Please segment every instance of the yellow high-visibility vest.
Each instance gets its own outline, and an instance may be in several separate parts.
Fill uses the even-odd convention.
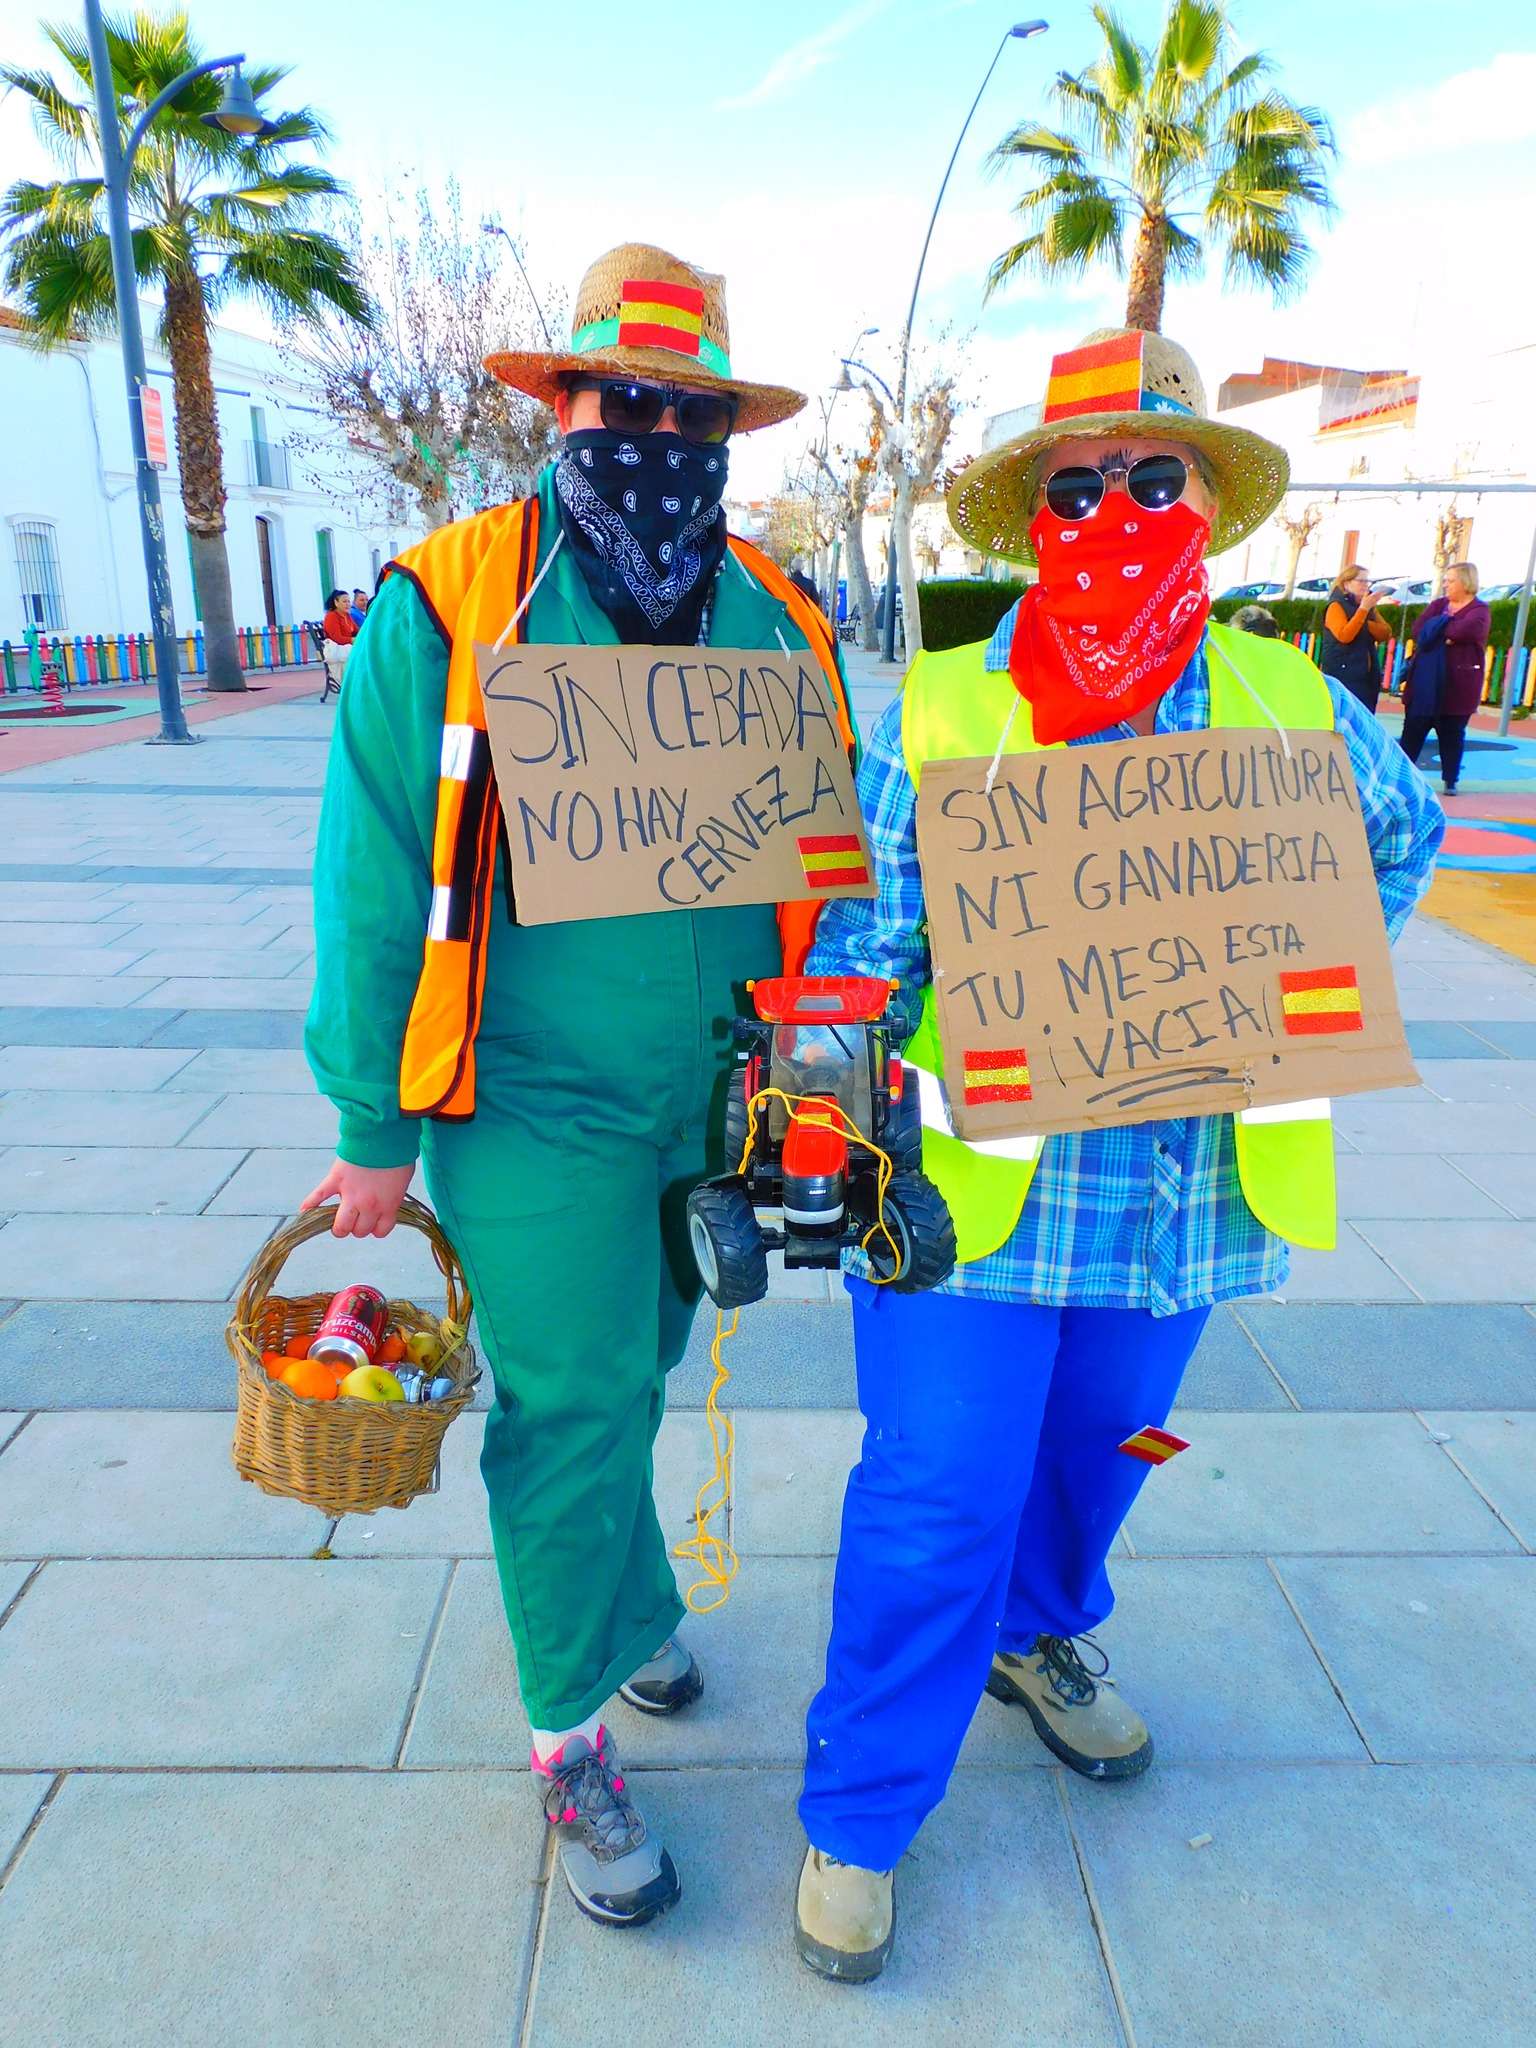
[[[949,1203],[961,1263],[979,1260],[1002,1246],[1018,1223],[1046,1138],[1025,1138],[970,1144],[954,1135],[942,1087],[943,1060],[932,985],[925,992],[919,1029],[904,1049],[903,1060],[918,1089],[923,1118],[923,1167]],[[1244,1199],[1259,1222],[1294,1245],[1332,1250],[1337,1238],[1337,1207],[1330,1106],[1325,1099],[1240,1111],[1235,1118],[1236,1159]],[[1029,704],[1019,697],[1008,670],[987,671],[984,641],[918,657],[903,687],[903,746],[907,770],[916,789],[925,761],[992,756],[1011,713],[1008,751],[1036,750]],[[1294,730],[1332,730],[1334,705],[1326,683],[1308,657],[1286,642],[1256,638],[1213,623],[1208,630],[1212,729],[1244,728],[1266,723]]]

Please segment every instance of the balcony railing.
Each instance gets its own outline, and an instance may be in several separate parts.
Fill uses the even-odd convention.
[[[289,454],[286,447],[252,439],[246,442],[248,462],[248,480],[252,487],[285,491],[291,488]]]

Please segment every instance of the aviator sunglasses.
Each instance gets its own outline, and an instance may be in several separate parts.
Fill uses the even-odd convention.
[[[1141,457],[1127,466],[1113,462],[1104,466],[1074,465],[1061,468],[1047,478],[1044,488],[1045,503],[1054,515],[1063,520],[1082,520],[1097,512],[1111,480],[1121,481],[1134,504],[1148,511],[1168,510],[1181,499],[1188,480],[1188,464],[1178,455],[1166,453]]]
[[[601,420],[607,431],[640,437],[654,431],[667,409],[673,407],[682,439],[695,446],[716,446],[726,441],[733,430],[738,403],[734,395],[638,381],[580,376],[568,380],[569,391],[592,390],[599,392]]]

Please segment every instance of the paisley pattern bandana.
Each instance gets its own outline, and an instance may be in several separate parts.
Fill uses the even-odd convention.
[[[1204,559],[1211,523],[1182,501],[1163,511],[1147,512],[1122,491],[1112,491],[1090,517],[1069,525],[1043,507],[1029,530],[1041,575],[1020,602],[1008,667],[1016,687],[1032,707],[1034,734],[1040,745],[1070,740],[1134,716],[1163,693],[1187,664],[1205,628],[1211,602]]]
[[[677,434],[659,432],[627,438],[603,428],[569,433],[554,475],[563,529],[593,597],[626,643],[691,644],[697,637],[704,605],[726,545],[726,520],[720,503],[728,468],[726,447],[697,448]]]

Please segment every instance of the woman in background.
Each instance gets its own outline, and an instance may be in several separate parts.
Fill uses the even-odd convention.
[[[1405,683],[1405,712],[1400,745],[1415,764],[1431,726],[1437,736],[1444,794],[1456,794],[1468,721],[1481,702],[1485,680],[1485,659],[1491,619],[1488,605],[1478,597],[1479,575],[1472,563],[1454,563],[1446,572],[1444,594],[1427,605],[1415,627],[1415,649]]]
[[[1350,691],[1371,713],[1375,711],[1381,688],[1381,663],[1378,646],[1390,637],[1390,628],[1376,609],[1379,600],[1370,583],[1368,570],[1353,563],[1343,570],[1330,593],[1323,629],[1323,647],[1319,664],[1324,674]]]

